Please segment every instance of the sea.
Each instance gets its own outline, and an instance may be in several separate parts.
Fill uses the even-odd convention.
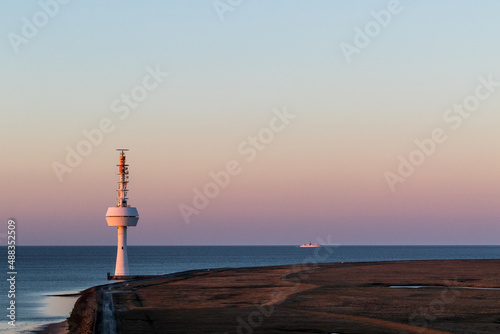
[[[456,259],[500,259],[500,246],[327,246],[320,248],[301,248],[297,246],[128,246],[129,265],[131,274],[162,274],[209,268],[229,268],[314,263],[414,260]],[[116,246],[21,246],[16,248],[15,301],[15,327],[8,324],[9,301],[13,299],[7,296],[10,288],[7,264],[5,264],[5,278],[1,285],[1,304],[5,314],[0,323],[0,332],[11,333],[30,333],[46,324],[64,321],[69,316],[77,297],[66,296],[96,285],[108,284],[106,273],[114,271],[116,252]],[[5,260],[8,253],[5,249]]]

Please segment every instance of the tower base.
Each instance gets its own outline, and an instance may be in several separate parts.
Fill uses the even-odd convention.
[[[152,275],[111,275],[108,271],[107,276],[107,280],[127,280],[144,279],[149,278],[162,276],[164,274]]]
[[[128,257],[127,252],[127,226],[117,226],[118,234],[118,239],[117,254],[115,270],[115,276],[125,276],[129,275]]]

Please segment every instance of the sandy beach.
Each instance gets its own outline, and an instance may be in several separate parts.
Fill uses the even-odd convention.
[[[207,270],[88,289],[76,303],[68,327],[81,333],[90,333],[93,326],[99,327],[103,320],[101,312],[94,311],[101,308],[103,292],[111,293],[118,333],[381,333],[424,333],[433,334],[456,333],[498,333],[500,329],[500,260],[451,260],[447,261],[420,261],[320,264],[232,269]]]
[[[35,333],[40,334],[66,334],[68,325],[67,321],[63,321],[59,323],[50,324],[39,330],[35,331]]]

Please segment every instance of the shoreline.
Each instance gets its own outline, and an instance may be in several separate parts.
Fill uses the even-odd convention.
[[[250,333],[256,330],[262,332],[278,330],[294,332],[377,333],[420,333],[425,329],[427,334],[459,333],[471,333],[480,329],[484,333],[495,333],[500,331],[500,316],[497,311],[500,294],[500,260],[418,260],[414,261],[354,262],[218,269],[192,271],[98,286],[84,291],[76,303],[71,316],[68,320],[70,328],[78,328],[81,333],[90,332],[89,328],[100,325],[101,315],[97,312],[104,290],[110,292],[115,311],[116,325],[121,333],[139,333],[175,331],[214,332],[237,332]],[[389,288],[393,286],[409,287],[418,286],[422,288]],[[485,288],[489,289],[464,289],[467,287]]]
[[[57,320],[53,319],[52,322],[43,322],[31,325],[29,328],[20,330],[24,333],[46,334],[47,333],[61,334],[65,333],[68,326],[68,319],[73,309],[78,298],[82,293],[77,291],[73,291],[71,292],[64,292],[43,294],[45,306],[43,307],[45,315],[60,318]]]
[[[56,322],[50,322],[37,325],[34,329],[26,331],[27,332],[39,334],[46,334],[50,333],[59,334],[65,334],[68,327],[68,319],[77,301],[77,297],[81,296],[81,292],[66,292],[68,293],[63,293],[45,294],[44,296],[49,299],[46,301],[45,312],[50,312],[54,313],[54,316],[57,316],[63,319]],[[69,299],[66,303],[65,299]],[[73,301],[70,305],[71,299]]]
[[[65,320],[64,321],[56,323],[51,323],[46,325],[40,326],[40,328],[33,331],[33,333],[40,334],[65,334],[68,326],[68,322],[69,321]]]

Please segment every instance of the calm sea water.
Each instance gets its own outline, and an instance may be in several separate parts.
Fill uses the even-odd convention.
[[[348,246],[330,247],[331,255],[324,257],[327,253],[325,249],[321,250],[321,261],[316,260],[314,248],[301,248],[294,246],[130,246],[128,251],[131,274],[149,274],[170,273],[195,269],[296,264],[308,262],[347,262],[446,259],[500,259],[500,247],[496,246]],[[39,325],[61,321],[68,317],[75,299],[66,297],[52,297],[50,295],[76,292],[97,285],[108,283],[105,273],[114,271],[116,247],[112,246],[38,247],[25,247],[17,247],[16,316],[16,328],[7,325],[6,312],[0,325],[0,332],[21,332],[28,333]],[[8,299],[6,295],[9,289],[6,280],[2,280],[2,309],[6,310]]]

